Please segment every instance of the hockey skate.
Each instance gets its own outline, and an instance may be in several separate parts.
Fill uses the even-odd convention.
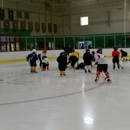
[[[46,68],[43,68],[43,71],[46,71]]]
[[[30,73],[39,73],[37,71],[33,70],[31,70]]]
[[[66,74],[60,74],[61,78],[63,76],[66,76]]]
[[[112,82],[110,78],[107,77],[105,78],[107,82],[111,83]]]
[[[49,64],[47,67],[47,70],[49,70]]]
[[[115,69],[115,65],[113,65],[113,69]]]
[[[88,73],[92,73],[91,72],[88,68]]]
[[[60,75],[61,77],[64,76],[64,72],[62,71],[60,71]]]
[[[33,73],[39,73],[37,71],[33,71]]]
[[[62,73],[62,76],[66,76],[66,72],[64,70]]]
[[[120,69],[120,65],[118,65],[118,69]]]
[[[107,79],[107,82],[111,83],[112,82],[111,79]]]
[[[96,78],[95,81],[96,84],[98,82],[98,78]]]

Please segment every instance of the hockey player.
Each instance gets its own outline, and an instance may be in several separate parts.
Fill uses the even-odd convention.
[[[120,53],[117,48],[118,47],[114,47],[114,51],[112,53],[113,60],[112,58],[113,65],[113,69],[115,69],[115,65],[116,63],[119,70],[120,68],[119,59]]]
[[[32,53],[30,53],[27,57],[27,61],[31,62],[30,63],[30,68],[31,66],[30,71],[32,73],[38,73],[36,70],[36,65],[37,67],[36,60],[38,60],[38,56],[37,56],[35,48],[34,50],[33,48]]]
[[[61,52],[59,56],[57,57],[58,67],[60,71],[60,76],[66,76],[66,72],[65,72],[67,65],[67,57],[65,53],[66,52]]]
[[[74,49],[70,57],[69,58],[69,62],[67,64],[71,63],[69,64],[71,64],[71,68],[75,69],[73,68],[75,68],[75,64],[78,62],[79,58],[79,53],[76,51]]]
[[[95,62],[95,57],[94,59],[95,51],[93,51],[91,52],[92,58],[92,62]]]
[[[92,63],[91,67],[95,66],[96,64],[94,56],[95,55],[95,51],[93,51],[91,52],[92,58]]]
[[[85,71],[85,66],[84,62],[80,62],[82,63],[79,63],[75,69],[75,70],[84,69]]]
[[[45,70],[48,69],[49,64],[49,60],[48,60],[47,56],[42,56],[42,63],[43,71],[47,71]]]
[[[91,73],[90,66],[91,68],[92,62],[92,56],[89,49],[86,49],[86,52],[84,53],[83,58],[85,65],[85,73],[88,73],[86,72]]]
[[[123,61],[127,61],[127,52],[126,52],[121,49],[120,51],[121,53],[121,57]]]
[[[111,82],[110,76],[108,70],[108,66],[107,61],[105,57],[102,53],[102,51],[103,50],[99,49],[98,49],[96,54],[95,52],[94,58],[95,56],[95,60],[97,63],[97,69],[95,83],[97,83],[99,79],[101,71],[102,73],[103,71],[106,76],[106,78],[105,79],[109,82]]]
[[[38,58],[40,62],[39,66],[42,67],[44,66],[42,66],[43,64],[42,63],[44,62],[42,61],[44,58],[45,55],[47,59],[46,52],[47,54],[47,50],[44,49],[41,54],[38,54]],[[47,68],[48,71],[49,69],[49,61],[48,59],[48,64],[46,68]]]
[[[70,44],[69,43],[68,47],[64,47],[63,50],[65,51],[66,55],[68,55],[73,52],[73,50]]]
[[[64,52],[65,52],[66,56],[70,56],[73,51],[72,46],[69,44],[68,46],[63,48]],[[68,65],[70,62],[70,60],[68,58],[67,61]]]

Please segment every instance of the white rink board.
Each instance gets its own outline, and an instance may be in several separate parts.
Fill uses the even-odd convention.
[[[22,59],[26,58],[24,57],[26,56],[30,53],[32,52],[30,51],[21,51],[17,52],[1,52],[0,55],[0,61],[9,60]],[[60,53],[61,52],[64,50],[47,50],[47,56],[50,57],[57,57]],[[111,54],[113,50],[114,49],[103,49],[103,54],[107,56],[111,56]],[[85,49],[78,49],[75,51],[78,51],[80,56],[84,56],[83,55],[85,51]],[[128,48],[124,48],[126,49],[122,49],[128,53],[129,56],[130,52],[130,49]],[[90,49],[91,52],[94,51],[98,50],[96,49]],[[37,51],[37,54],[41,53],[43,51],[41,50],[42,51]],[[119,51],[121,49],[120,47]]]

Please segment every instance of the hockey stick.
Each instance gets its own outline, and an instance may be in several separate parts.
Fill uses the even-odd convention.
[[[123,69],[125,68],[119,64],[120,68]],[[120,63],[120,62],[119,61],[119,63]]]
[[[124,67],[119,64],[119,66],[122,68],[120,69],[124,69]]]
[[[101,72],[102,76],[104,79],[105,81],[106,79],[103,72]]]
[[[27,56],[25,56],[25,57],[28,62],[27,57]]]
[[[30,65],[29,61],[27,60],[27,56],[25,56],[27,61],[29,64]]]

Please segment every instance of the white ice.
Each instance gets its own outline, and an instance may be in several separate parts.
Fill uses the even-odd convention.
[[[50,70],[43,72],[38,67],[38,74],[30,74],[30,68],[27,62],[21,63],[4,64],[0,65],[0,130],[129,130],[130,128],[130,66],[130,61],[124,62],[126,63],[121,62],[121,65],[125,68],[119,70],[117,69],[113,70],[112,67],[111,59],[108,59],[110,76],[112,80],[112,83],[105,82],[102,74],[98,84],[94,83],[96,68],[92,68],[92,74],[87,74],[82,70],[77,71],[75,72],[71,70],[67,69],[66,73],[66,77],[60,77],[59,74],[58,66],[56,61],[50,61]]]

